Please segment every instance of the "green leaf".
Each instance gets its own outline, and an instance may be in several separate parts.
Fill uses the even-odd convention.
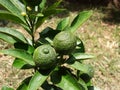
[[[61,30],[61,31],[66,29],[69,25],[69,20],[70,22],[69,17],[68,17],[66,18],[65,18],[58,23],[56,30]]]
[[[24,19],[22,15],[21,17],[21,12],[23,11],[21,11],[9,0],[0,0],[0,4],[13,14],[17,16],[23,20],[24,22]]]
[[[15,15],[10,13],[10,12],[4,10],[0,10],[0,19],[3,19],[12,21],[19,24],[25,24],[25,22],[19,18],[19,17]]]
[[[40,74],[37,70],[36,72],[30,81],[28,86],[28,90],[37,90],[45,81],[48,77],[48,75],[44,75]]]
[[[31,76],[26,78],[25,78],[20,85],[16,90],[28,90],[27,87],[28,89],[28,85],[30,81],[30,80],[32,77]]]
[[[84,87],[85,90],[88,90],[86,83],[80,78],[79,77],[78,83],[83,87]]]
[[[21,0],[10,0],[21,12],[25,12],[26,11],[25,6],[26,5],[24,5],[19,1]]]
[[[60,1],[56,1],[55,3],[48,7],[49,11],[51,9],[54,9],[58,7],[62,1],[63,0],[58,0]]]
[[[23,66],[27,64],[26,62],[20,59],[16,58],[15,59],[12,65],[12,66],[18,69],[21,69]]]
[[[74,49],[74,53],[79,53],[77,52],[81,53],[85,53],[85,49],[84,45],[82,41],[78,36],[77,39],[77,45],[75,51]]]
[[[42,0],[42,1],[39,6],[41,8],[41,12],[44,10],[46,2],[46,0]]]
[[[64,90],[84,90],[82,86],[79,85],[77,81],[71,74],[67,72],[67,73],[63,75],[60,83],[56,84],[57,86]]]
[[[27,90],[27,85],[24,83],[23,83],[15,90]]]
[[[92,66],[88,64],[83,64],[79,62],[75,61],[77,62],[72,63],[74,64],[69,64],[70,66],[78,70],[79,70],[84,73],[88,75],[90,76],[88,77],[93,77],[94,73],[94,70]]]
[[[22,33],[21,33],[16,30],[10,28],[6,28],[0,27],[0,33],[3,33],[7,35],[13,36],[14,38],[19,40],[25,43],[27,43],[27,41],[25,37],[24,37]]]
[[[14,89],[7,86],[3,86],[1,90],[14,90]]]
[[[40,17],[37,19],[36,26],[35,24],[36,30],[41,24],[42,26],[43,22],[49,17],[42,16],[44,17]]]
[[[5,33],[0,33],[0,39],[1,39],[11,44],[13,44],[19,41],[20,40],[18,40],[11,36],[4,34]]]
[[[82,11],[84,12],[80,12],[74,19],[71,24],[70,29],[73,33],[74,32],[88,19],[89,19],[92,14],[92,11]]]
[[[18,69],[30,69],[35,67],[31,65],[30,65],[23,60],[18,58],[15,58],[14,62],[13,62],[12,66]]]
[[[31,65],[35,65],[34,61],[33,60],[32,55],[27,53],[27,51],[18,49],[8,49],[4,50],[0,50],[1,53],[10,55],[25,61],[26,63]]]
[[[94,58],[94,57],[96,57],[91,54],[81,53],[72,53],[73,57],[78,60],[82,60]]]

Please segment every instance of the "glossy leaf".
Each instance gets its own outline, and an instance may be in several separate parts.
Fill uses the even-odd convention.
[[[48,19],[48,17],[39,17],[37,20],[35,27],[36,29],[41,26],[46,19]]]
[[[27,51],[18,49],[7,49],[5,50],[0,50],[1,53],[13,56],[20,59],[24,61],[28,64],[32,65],[36,65],[35,64],[33,60],[32,55],[27,53]]]
[[[67,73],[63,75],[60,83],[56,84],[57,86],[64,90],[84,90],[82,86],[79,85],[77,81],[71,74],[67,72]]]
[[[44,10],[46,2],[46,0],[42,0],[42,1],[39,6],[41,8],[41,12]]]
[[[25,37],[24,37],[22,33],[21,33],[16,30],[10,28],[6,28],[0,27],[0,33],[2,33],[12,36],[16,39],[20,40],[22,42],[27,43],[27,41]]]
[[[37,90],[45,81],[48,77],[48,75],[44,75],[40,74],[37,70],[36,72],[30,81],[29,85],[28,86],[28,90]]]
[[[86,83],[80,78],[79,77],[78,83],[85,89],[83,90],[88,90]]]
[[[94,70],[92,66],[88,64],[83,64],[79,62],[75,61],[77,62],[72,63],[74,64],[69,64],[70,66],[78,70],[79,70],[84,73],[90,76],[91,77],[93,77],[94,73]]]
[[[19,1],[21,0],[10,0],[21,12],[25,12],[26,11],[25,6]]]
[[[96,57],[91,54],[81,53],[72,53],[73,57],[78,60],[82,60],[94,58],[94,57]]]
[[[28,90],[27,87],[28,86],[24,83],[21,85],[20,85],[18,89],[15,90]]]
[[[68,21],[70,21],[68,16],[67,18],[65,18],[58,23],[56,30],[61,30],[61,31],[66,29],[69,25],[70,22]]]
[[[14,90],[14,89],[7,86],[3,86],[1,90]]]
[[[24,22],[23,16],[21,16],[21,12],[23,12],[19,10],[11,1],[12,0],[0,0],[0,4],[13,14],[17,16],[23,20]]]
[[[80,12],[74,19],[71,24],[70,29],[72,32],[76,32],[74,31],[78,30],[79,27],[88,19],[89,19],[92,14],[92,11],[82,11],[84,12]]]
[[[29,82],[32,77],[31,76],[26,78],[21,82],[20,86],[15,90],[28,90],[28,86]]]
[[[85,49],[84,45],[82,41],[78,36],[77,39],[77,45],[75,51],[74,49],[74,53],[79,53],[77,52],[81,53],[85,53]]]
[[[18,69],[30,69],[35,67],[31,65],[30,65],[23,60],[18,58],[15,58],[14,62],[13,62],[12,66]]]
[[[21,69],[23,66],[27,64],[26,62],[20,59],[16,58],[15,59],[12,65],[12,66],[18,69]]]
[[[25,22],[19,18],[19,17],[15,15],[10,13],[10,12],[4,10],[0,10],[0,19],[3,19],[12,21],[19,24],[25,24]]]
[[[11,44],[13,44],[19,41],[20,40],[18,40],[11,36],[4,34],[5,33],[0,33],[0,39],[1,39]]]

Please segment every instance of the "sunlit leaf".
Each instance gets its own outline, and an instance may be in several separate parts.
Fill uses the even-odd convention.
[[[46,2],[46,0],[42,0],[42,1],[39,6],[41,8],[41,12],[44,10]]]
[[[94,73],[94,70],[92,66],[88,64],[83,64],[79,62],[75,61],[77,62],[72,63],[74,64],[69,64],[70,66],[78,70],[79,70],[84,73],[88,75],[90,76],[88,77],[93,77]]]
[[[0,0],[0,4],[13,14],[17,16],[23,20],[24,22],[23,16],[21,16],[21,12],[23,12],[19,10],[11,1],[12,0]]]
[[[24,37],[22,33],[21,33],[16,30],[9,28],[4,28],[6,27],[2,28],[4,27],[0,27],[0,33],[3,33],[14,37],[14,38],[19,40],[25,43],[27,43],[27,41],[25,37]]]
[[[85,90],[88,90],[86,83],[80,78],[79,77],[78,83],[83,87],[84,87]]]
[[[28,86],[28,90],[37,90],[45,81],[48,77],[48,75],[44,75],[40,74],[37,70],[36,72],[30,81]]]
[[[18,40],[11,36],[4,34],[5,33],[0,33],[0,39],[1,39],[11,44],[13,44],[19,41],[20,40]]]
[[[21,0],[10,0],[21,12],[25,12],[26,11],[25,6],[19,1]]]
[[[27,24],[17,16],[13,14],[12,14],[9,12],[4,10],[0,10],[0,19],[9,20],[19,24]]]
[[[85,21],[89,19],[93,12],[91,11],[82,11],[84,12],[80,12],[75,18],[72,22],[70,28],[71,31],[74,32],[77,30],[78,30],[78,29]]]
[[[68,21],[70,21],[68,16],[67,18],[65,18],[58,23],[56,30],[61,30],[61,31],[66,29],[69,25],[70,22]]]
[[[18,69],[30,69],[35,67],[31,65],[30,65],[23,60],[18,58],[15,58],[14,62],[13,62],[12,66]]]
[[[14,89],[7,86],[3,86],[1,90],[14,90]]]
[[[74,53],[85,53],[85,48],[82,40],[78,37],[77,38],[77,45],[75,51],[74,49]]]
[[[27,51],[18,49],[6,49],[4,50],[0,50],[0,54],[1,53],[13,56],[20,59],[25,61],[27,63],[31,65],[35,65],[35,63],[34,63],[32,55],[28,54]]]
[[[82,60],[94,58],[95,56],[91,54],[81,53],[72,53],[73,57],[78,60]]]
[[[67,72],[67,73],[63,75],[60,83],[56,84],[56,86],[57,86],[64,90],[84,90],[82,86],[79,85],[77,81],[71,74]]]

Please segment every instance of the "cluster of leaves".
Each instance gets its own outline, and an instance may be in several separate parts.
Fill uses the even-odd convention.
[[[77,46],[74,52],[68,55],[68,57],[62,65],[56,67],[49,70],[42,70],[36,69],[36,66],[33,59],[33,53],[36,48],[41,45],[46,44],[46,43],[51,45],[51,47],[53,43],[53,39],[56,34],[62,31],[68,30],[74,33],[79,27],[82,24],[92,15],[92,11],[86,11],[80,12],[71,22],[69,17],[65,18],[59,22],[55,30],[54,29],[50,27],[46,27],[43,31],[39,33],[40,37],[36,42],[34,39],[35,38],[34,34],[39,26],[40,27],[43,22],[50,16],[58,13],[64,10],[65,9],[61,9],[57,8],[61,1],[56,2],[50,6],[46,4],[46,0],[41,0],[41,4],[31,7],[24,3],[18,0],[0,0],[0,4],[6,9],[4,10],[0,10],[0,18],[13,21],[13,22],[17,23],[23,27],[29,34],[32,38],[26,38],[23,34],[16,30],[15,29],[7,28],[0,27],[0,39],[2,39],[7,42],[14,45],[14,48],[12,49],[0,50],[1,53],[7,54],[15,57],[15,59],[13,63],[13,66],[19,69],[35,69],[34,74],[22,81],[20,85],[17,89],[18,90],[36,90],[40,87],[41,87],[46,90],[88,90],[91,85],[90,81],[93,76],[94,72],[92,66],[83,64],[82,61],[89,58],[93,58],[93,56],[85,53],[83,42],[78,38],[77,42]],[[5,86],[1,89],[4,90],[15,90],[9,87]],[[63,59],[63,56],[62,58],[60,57],[59,59]]]

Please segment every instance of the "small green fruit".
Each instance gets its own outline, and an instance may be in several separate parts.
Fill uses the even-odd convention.
[[[38,47],[37,47],[34,52],[33,57],[34,60],[36,65],[40,67],[40,69],[49,69],[54,66],[56,65],[57,61],[56,59],[57,55],[55,49],[49,45],[42,45]]]
[[[75,48],[77,44],[77,40],[75,35],[72,33],[68,31],[63,31],[59,33],[54,37],[53,44],[54,48],[55,46],[56,51],[60,53],[61,54],[68,54],[72,52]]]

